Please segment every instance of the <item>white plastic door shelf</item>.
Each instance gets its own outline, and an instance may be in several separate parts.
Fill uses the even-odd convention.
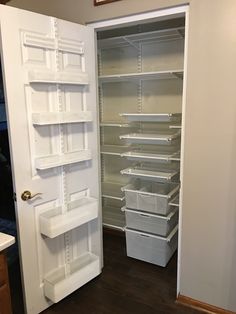
[[[98,217],[98,200],[88,197],[84,197],[86,198],[79,199],[75,201],[68,203],[66,207],[64,206],[58,207],[51,209],[40,215],[39,220],[40,218],[40,232],[50,238],[54,238],[59,235],[76,228]]]
[[[35,70],[31,71],[29,71],[28,76],[29,82],[31,83],[58,84],[79,85],[88,85],[89,83],[88,74],[86,73],[78,73],[58,72],[56,73],[54,72]]]
[[[58,124],[73,123],[88,122],[92,121],[92,113],[89,111],[83,111],[79,112],[57,112],[59,113],[52,112],[46,113],[48,112],[42,113],[33,113],[32,116],[32,123],[35,125],[45,125]]]
[[[36,169],[43,170],[60,166],[76,163],[89,160],[92,158],[91,151],[89,150],[83,150],[81,151],[65,153],[60,155],[51,155],[38,158],[35,159],[35,163]]]
[[[44,290],[45,296],[51,300],[55,303],[58,302],[66,296],[82,286],[95,277],[100,274],[100,268],[99,257],[87,251],[86,253],[71,262],[67,265],[60,267],[44,278]]]

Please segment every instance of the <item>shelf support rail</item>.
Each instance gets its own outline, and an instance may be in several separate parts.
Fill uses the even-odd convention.
[[[123,39],[132,46],[138,50],[139,50],[139,46],[138,46],[134,43],[132,42],[134,41],[132,41],[125,36],[123,36]]]

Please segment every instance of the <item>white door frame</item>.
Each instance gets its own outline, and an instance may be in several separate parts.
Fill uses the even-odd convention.
[[[116,27],[128,26],[142,22],[147,22],[147,20],[155,19],[159,19],[163,18],[167,16],[171,18],[182,16],[185,16],[185,35],[184,58],[184,74],[183,85],[182,108],[182,120],[181,151],[180,174],[181,187],[180,194],[179,219],[178,251],[177,268],[177,297],[180,292],[181,259],[182,235],[183,201],[183,190],[184,184],[183,175],[184,155],[185,133],[186,102],[187,80],[187,68],[188,46],[189,24],[189,5],[183,5],[181,6],[175,7],[146,12],[137,14],[120,17],[96,22],[91,22],[87,23],[88,26],[93,28],[96,32],[114,28]]]

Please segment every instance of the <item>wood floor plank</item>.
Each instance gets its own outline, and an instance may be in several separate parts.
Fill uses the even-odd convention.
[[[125,238],[111,233],[108,234],[104,233],[104,268],[102,274],[63,300],[43,312],[43,314],[135,314],[168,314],[172,313],[179,314],[199,314],[198,311],[184,307],[175,303],[176,289],[176,256],[174,256],[166,268],[160,267],[130,258],[126,256],[125,245]],[[23,314],[22,306],[22,299],[17,298],[13,290],[13,310],[15,314]],[[17,283],[12,280],[12,289],[19,289],[19,278]],[[17,278],[16,273],[13,278]]]

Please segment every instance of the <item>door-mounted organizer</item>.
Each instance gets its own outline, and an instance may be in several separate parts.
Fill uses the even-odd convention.
[[[88,251],[77,258],[65,263],[64,265],[55,269],[46,275],[43,280],[44,285],[43,287],[45,296],[53,302],[56,303],[95,277],[100,274],[100,257]],[[92,197],[87,196],[69,202],[64,205],[52,208],[42,213],[39,217],[39,231],[44,237],[53,239],[85,224],[89,223],[98,218],[98,200]],[[88,123],[92,121],[92,112],[88,111],[72,112],[63,111],[65,112],[32,112],[32,123],[34,127],[62,125],[80,123]],[[87,86],[89,81],[87,73],[70,73],[56,72],[56,73],[41,71],[29,71],[28,76],[29,82],[32,86],[36,84],[51,84],[64,85]],[[35,166],[37,170],[43,170],[67,165],[90,160],[92,159],[91,150],[86,149],[78,151],[65,152],[54,155],[44,156],[35,158]]]
[[[55,72],[35,70],[33,71],[29,71],[28,75],[29,83],[33,85],[38,83],[45,84],[77,85],[85,86],[89,84],[88,74],[83,72],[79,73],[75,73]],[[32,113],[32,124],[36,127],[38,126],[77,123],[87,123],[92,121],[92,113],[89,111],[81,111],[79,112],[44,112]],[[35,158],[35,167],[39,170],[43,170],[55,167],[91,160],[91,151],[87,149],[78,151],[68,152],[61,154],[51,155]]]

